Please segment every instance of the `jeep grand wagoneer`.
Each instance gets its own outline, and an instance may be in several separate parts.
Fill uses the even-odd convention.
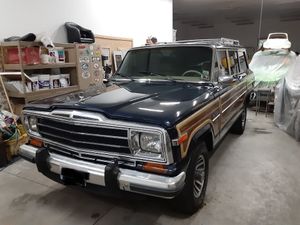
[[[185,41],[133,48],[127,54],[118,70],[105,85],[93,87],[84,92],[39,101],[25,106],[23,113],[24,123],[32,140],[29,144],[21,146],[20,153],[24,158],[36,164],[39,171],[51,179],[64,184],[79,184],[86,188],[104,188],[110,191],[125,191],[160,197],[174,200],[180,209],[187,212],[194,212],[203,204],[208,178],[209,157],[214,148],[229,130],[242,135],[246,122],[246,106],[253,88],[254,77],[248,67],[246,51],[240,46],[238,41],[223,38],[219,39]]]

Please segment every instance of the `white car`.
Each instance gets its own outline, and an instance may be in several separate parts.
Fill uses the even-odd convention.
[[[268,39],[263,43],[263,47],[266,49],[290,49],[291,47],[291,43],[288,38],[288,34],[286,33],[271,33],[268,35]]]

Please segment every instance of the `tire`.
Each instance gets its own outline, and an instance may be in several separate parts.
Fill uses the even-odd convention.
[[[231,129],[231,133],[238,134],[238,135],[242,135],[244,132],[246,124],[247,114],[247,109],[245,106],[244,109],[242,113],[237,120],[233,125]]]
[[[207,147],[205,142],[200,142],[195,149],[191,149],[192,153],[190,157],[190,161],[186,173],[185,186],[182,191],[174,200],[174,207],[179,211],[185,213],[191,214],[195,212],[203,206],[204,202],[208,178],[209,159],[208,154]]]

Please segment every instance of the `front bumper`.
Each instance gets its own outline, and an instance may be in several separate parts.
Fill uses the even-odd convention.
[[[62,171],[66,169],[77,171],[89,175],[85,178],[86,188],[90,184],[94,186],[105,187],[110,190],[112,188],[108,182],[107,176],[111,176],[111,173],[107,173],[108,165],[98,164],[75,159],[55,154],[49,154],[47,149],[41,149],[28,145],[20,145],[19,155],[23,158],[31,162],[35,162],[37,164],[38,170],[48,177],[58,182],[63,183],[63,176]],[[111,177],[110,180],[115,179],[118,189],[120,190],[132,192],[164,198],[174,198],[183,189],[185,182],[185,172],[182,172],[175,177],[171,177],[132,170],[131,169],[117,168],[118,172],[115,177]]]

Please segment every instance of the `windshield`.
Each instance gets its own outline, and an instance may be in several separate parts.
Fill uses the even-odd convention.
[[[167,47],[135,50],[129,51],[124,60],[115,77],[119,76],[124,77],[129,79],[152,78],[155,76],[155,79],[184,80],[183,81],[210,81],[210,75],[212,55],[212,49],[208,47],[194,47]]]

